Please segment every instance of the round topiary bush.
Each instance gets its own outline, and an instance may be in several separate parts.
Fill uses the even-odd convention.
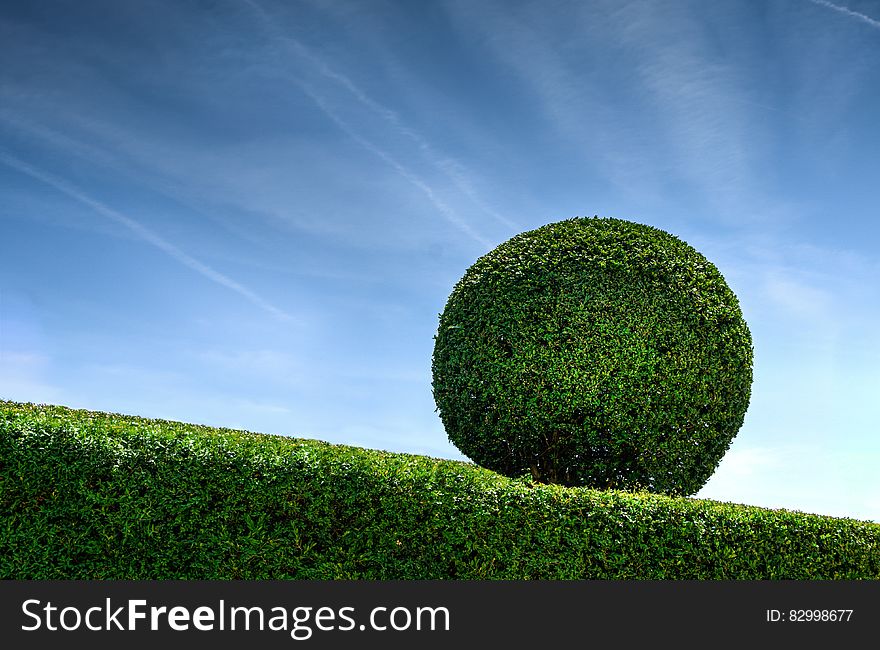
[[[749,401],[752,377],[752,342],[737,299],[715,266],[688,244],[657,228],[611,218],[574,218],[517,235],[477,260],[455,286],[440,319],[432,361],[434,398],[450,440],[477,464],[512,477],[529,473],[537,481],[567,485],[650,491],[678,495],[694,494],[708,480],[742,424]]]

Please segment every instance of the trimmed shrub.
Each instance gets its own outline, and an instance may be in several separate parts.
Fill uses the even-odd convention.
[[[469,464],[326,444],[320,442],[56,407],[0,402],[0,579],[826,579],[880,579],[880,526],[872,523],[658,495],[571,488],[513,480]]]
[[[534,480],[571,486],[639,490],[676,495],[694,494],[706,483],[741,426],[749,402],[752,378],[752,340],[735,296],[715,266],[685,242],[656,228],[617,219],[579,218],[558,222],[518,235],[477,260],[455,286],[441,316],[433,354],[433,393],[450,441],[477,464],[513,478],[529,473]]]

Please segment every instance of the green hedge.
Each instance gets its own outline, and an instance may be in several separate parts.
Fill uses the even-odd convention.
[[[880,524],[683,498],[535,484],[510,479],[464,463],[332,445],[320,442],[103,413],[0,401],[0,577],[9,579],[245,579],[311,578],[330,579],[655,579],[880,579]]]
[[[563,220],[514,236],[477,260],[457,282],[440,317],[432,359],[432,384],[436,404],[450,440],[476,464],[513,478],[529,473],[540,482],[601,489],[642,490],[678,496],[695,494],[710,478],[741,426],[751,397],[753,343],[737,299],[716,267],[698,251],[675,236],[654,227],[620,219],[592,217]]]

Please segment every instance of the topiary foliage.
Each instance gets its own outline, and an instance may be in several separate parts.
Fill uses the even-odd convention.
[[[455,286],[440,319],[432,361],[434,398],[450,440],[477,464],[511,477],[529,473],[537,481],[575,486],[637,490],[684,495],[696,493],[712,474],[742,424],[749,402],[752,377],[752,342],[736,298],[715,266],[688,244],[657,228],[617,219],[576,217],[520,234],[477,260]]]

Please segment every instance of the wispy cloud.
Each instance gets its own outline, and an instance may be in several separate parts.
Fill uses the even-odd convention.
[[[296,50],[298,54],[308,61],[325,77],[341,86],[357,99],[359,103],[391,125],[398,133],[413,142],[430,163],[452,181],[453,185],[473,202],[482,211],[511,229],[519,230],[520,226],[499,213],[482,199],[467,179],[468,174],[461,163],[449,157],[439,154],[427,139],[418,131],[403,123],[398,113],[372,98],[348,76],[331,67],[328,63],[297,39],[286,35],[282,39]],[[246,0],[246,4],[256,7],[256,3],[251,0]],[[268,18],[263,11],[262,16],[267,23]]]
[[[846,7],[829,2],[826,0],[809,0],[814,4],[826,7],[833,10],[858,20],[875,28],[880,29],[880,21],[874,19],[864,14],[852,10]]]
[[[628,199],[674,200],[667,188],[683,183],[698,192],[700,197],[722,221],[739,224],[749,212],[741,208],[754,202],[761,183],[754,170],[765,149],[759,122],[748,112],[754,103],[731,61],[718,56],[710,32],[701,17],[676,6],[667,11],[645,2],[613,3],[614,11],[603,11],[601,3],[574,3],[558,13],[542,11],[539,5],[510,5],[487,1],[479,3],[454,2],[447,7],[462,31],[476,33],[481,44],[518,75],[542,108],[545,122],[585,157],[579,164],[589,165]],[[624,90],[604,68],[623,69],[633,83]]]
[[[659,119],[658,130],[668,148],[672,172],[700,191],[703,198],[718,215],[731,222],[740,224],[748,212],[742,208],[751,205],[761,193],[759,180],[754,170],[763,152],[761,125],[749,111],[750,100],[747,88],[735,67],[729,60],[716,55],[708,24],[698,16],[685,10],[662,12],[652,3],[628,5],[614,20],[613,39],[625,50],[633,53],[632,63],[652,110]],[[762,195],[760,202],[766,206],[770,200]]]
[[[65,181],[49,174],[5,152],[0,152],[0,162],[18,171],[44,183],[73,199],[91,208],[96,212],[128,228],[141,240],[154,246],[184,265],[214,282],[235,292],[282,320],[293,320],[292,316],[262,298],[246,287],[222,273],[197,260],[137,221],[89,196]]]
[[[372,98],[346,75],[336,70],[299,40],[288,34],[281,32],[261,6],[252,0],[244,0],[244,4],[250,7],[268,33],[280,43],[289,48],[322,76],[348,92],[361,105],[391,125],[397,133],[412,141],[431,164],[452,181],[453,185],[483,211],[510,228],[518,230],[518,226],[498,213],[482,200],[461,172],[461,165],[450,159],[439,156],[424,136],[404,124],[397,113]],[[433,206],[453,225],[474,240],[490,249],[495,244],[479,234],[471,225],[446,203],[439,198],[437,192],[424,180],[401,163],[386,150],[367,139],[337,113],[315,88],[296,78],[286,77],[294,83],[347,135],[389,165],[403,178],[422,192]]]
[[[289,139],[273,139],[270,148],[259,142],[235,145],[234,155],[219,142],[216,147],[205,149],[179,139],[175,140],[156,129],[122,128],[114,115],[85,115],[83,111],[58,113],[48,106],[35,104],[12,111],[0,109],[0,127],[4,123],[16,134],[52,148],[54,152],[67,155],[125,177],[131,181],[186,208],[188,212],[218,224],[237,238],[263,249],[271,248],[280,233],[286,236],[291,230],[344,240],[349,238],[344,228],[327,220],[302,217],[297,200],[303,185],[296,185],[297,178],[285,177],[286,170],[299,165],[303,155],[308,155],[313,167],[323,163],[321,148],[309,146],[303,153],[302,143]],[[236,217],[240,213],[260,216],[268,232]],[[236,256],[237,262],[268,269],[264,259]],[[38,123],[25,115],[28,111],[47,112],[47,124]],[[283,266],[269,270],[289,272],[294,260],[288,259]],[[301,261],[311,272],[317,270]],[[339,161],[333,158],[333,164],[338,167]]]
[[[204,198],[193,187],[193,176],[186,177],[186,182],[180,181],[184,174],[179,170],[197,168],[204,173],[209,164],[205,158],[194,158],[193,154],[178,143],[174,149],[163,143],[158,137],[142,138],[132,131],[119,128],[93,115],[85,115],[78,111],[66,112],[62,118],[53,113],[49,120],[56,128],[38,122],[24,114],[25,108],[15,112],[0,108],[0,124],[4,123],[16,133],[47,145],[57,152],[68,154],[97,167],[108,169],[125,176],[154,193],[186,206],[188,210],[233,232],[237,238],[262,244],[263,240],[252,228],[237,227],[219,212],[203,210]],[[228,178],[223,186],[229,188]],[[39,107],[37,113],[45,107]]]
[[[422,192],[433,206],[448,221],[475,241],[488,248],[492,248],[495,244],[475,231],[473,227],[437,196],[436,192],[430,185],[399,162],[387,151],[374,144],[362,136],[336,113],[321,96],[306,84],[300,82],[300,86],[305,94],[344,132],[356,142],[388,164],[403,178]]]
[[[445,6],[451,17],[465,32],[476,33],[479,38],[502,63],[514,71],[537,99],[547,119],[568,140],[589,152],[590,157],[600,160],[599,168],[620,186],[631,186],[631,180],[640,167],[638,160],[620,153],[628,144],[629,137],[614,123],[612,107],[595,99],[596,95],[569,65],[556,38],[545,33],[546,26],[532,19],[531,15],[519,16],[510,5],[499,6],[491,2],[454,2]],[[520,11],[530,11],[528,6],[516,5]],[[577,17],[568,16],[569,23]]]

